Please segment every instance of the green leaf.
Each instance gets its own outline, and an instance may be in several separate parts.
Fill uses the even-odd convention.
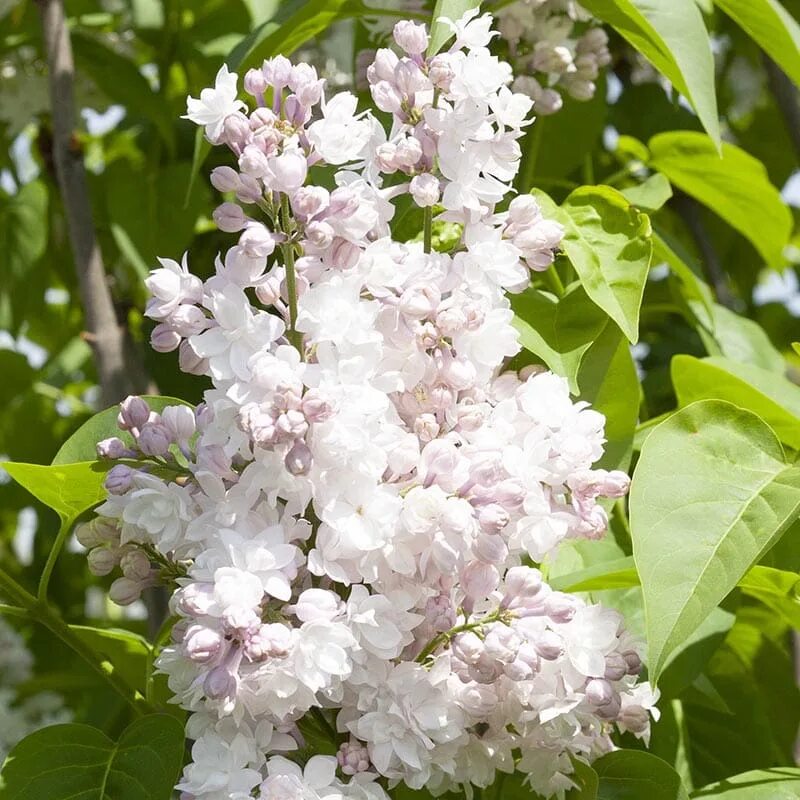
[[[621,192],[632,205],[647,212],[658,211],[673,195],[671,185],[665,176],[657,172],[646,179],[643,183],[621,189]]]
[[[706,314],[706,308],[698,303],[689,301],[693,313],[704,321],[698,332],[711,356],[721,355],[735,362],[753,365],[783,375],[786,369],[785,359],[772,343],[763,328],[756,322],[715,303],[711,305],[710,314]]]
[[[540,358],[554,372],[568,379],[572,394],[579,393],[578,372],[583,357],[609,321],[607,315],[589,299],[583,288],[577,283],[570,287],[562,298],[558,299],[547,293],[531,288],[519,294],[509,295],[515,315],[514,324],[520,335],[520,341],[526,349]]]
[[[55,510],[65,524],[73,521],[85,511],[102,502],[106,496],[103,483],[107,472],[111,465],[93,461],[48,466],[15,462],[7,462],[1,465],[10,475],[16,481],[47,506]]]
[[[128,432],[122,431],[117,427],[118,406],[113,406],[95,415],[85,422],[60,448],[53,460],[53,465],[69,465],[75,462],[88,461],[97,457],[96,450],[96,445],[100,440],[116,436],[120,438],[129,445],[133,444],[133,439]],[[160,412],[169,405],[188,405],[185,401],[171,397],[147,395],[141,395],[153,411]]]
[[[739,583],[739,587],[743,593],[758,600],[778,614],[789,625],[796,630],[800,630],[800,574],[789,572],[760,565],[756,565],[745,575]]]
[[[152,715],[135,720],[123,733],[119,741],[114,742],[99,730],[86,725],[70,724],[46,727],[28,736],[13,748],[6,761],[2,772],[4,800],[70,800],[75,797],[84,800],[170,800],[183,761],[184,743],[183,726],[174,718],[167,715]]]
[[[566,232],[561,246],[574,267],[588,296],[615,321],[630,342],[635,343],[638,339],[639,310],[652,254],[651,228],[648,216],[633,207],[619,191],[607,186],[583,186],[570,193],[560,208],[542,202],[546,214],[553,216],[564,225]],[[547,197],[536,192],[537,199]]]
[[[102,656],[111,671],[118,673],[130,687],[145,696],[148,661],[152,649],[146,639],[130,631],[111,628],[106,629],[80,625],[70,625],[70,630],[74,633],[86,644]]]
[[[453,35],[451,29],[440,21],[440,18],[445,17],[453,21],[458,21],[467,10],[480,7],[480,0],[437,0],[431,19],[429,44],[427,53],[429,57],[438,53]]]
[[[714,65],[709,36],[701,14],[693,0],[588,0],[581,4],[599,18],[611,25],[635,48],[669,79],[676,89],[690,101],[704,127],[715,142],[720,143],[720,134],[714,80]]]
[[[717,6],[735,21],[754,39],[797,85],[800,85],[800,26],[777,0],[714,0]]]
[[[581,360],[577,378],[581,398],[606,416],[604,454],[596,466],[604,468],[628,470],[631,461],[634,436],[639,415],[640,399],[640,389],[638,376],[628,343],[615,323],[609,321]]]
[[[755,413],[768,423],[783,442],[795,449],[800,449],[800,388],[782,376],[754,365],[738,363],[719,357],[712,357],[701,359],[682,354],[672,358],[671,375],[679,405],[686,406],[698,400],[707,399],[725,400]]]
[[[676,698],[695,681],[703,671],[710,658],[719,647],[734,624],[736,618],[735,614],[718,607],[712,610],[697,626],[666,661],[659,683],[661,694],[664,699]]]
[[[629,557],[603,562],[581,570],[549,579],[550,585],[556,590],[566,592],[586,592],[625,588],[636,586],[640,584],[633,557]]]
[[[800,795],[800,769],[793,767],[776,767],[771,769],[755,770],[732,776],[722,781],[705,787],[693,793],[691,797],[700,800],[796,800]]]
[[[649,753],[636,750],[618,750],[608,754],[593,762],[593,768],[599,777],[598,800],[657,800],[688,800],[688,795],[677,772],[665,761]]]
[[[643,587],[651,680],[656,681],[669,656],[732,589],[740,579],[800,513],[800,468],[786,464],[781,444],[770,428],[756,415],[725,402],[707,399],[682,409],[655,428],[644,443],[631,488],[630,509],[634,556]]]
[[[693,772],[696,785],[711,783],[746,770],[762,769],[766,765],[791,764],[800,710],[800,693],[795,683],[787,627],[771,610],[759,605],[742,607],[738,610],[736,623],[705,669],[707,694],[703,695],[687,692],[684,705],[687,715]],[[715,692],[717,701],[710,701]]]
[[[98,39],[79,30],[73,29],[71,35],[76,64],[108,97],[125,106],[132,114],[152,122],[169,148],[174,149],[173,114],[168,104],[154,91],[135,63],[116,50],[108,47]]]
[[[44,182],[36,180],[23,185],[14,196],[7,196],[0,191],[0,239],[3,243],[3,255],[0,259],[0,303],[8,309],[10,315],[6,324],[16,330],[23,320],[28,305],[40,284],[43,271],[36,268],[46,250],[48,241],[48,192]],[[42,292],[47,286],[41,286]]]
[[[779,269],[784,265],[783,249],[787,245],[792,229],[792,217],[778,190],[769,181],[766,170],[760,162],[741,149],[729,143],[723,143],[721,158],[713,143],[706,135],[696,132],[685,131],[658,134],[650,140],[651,167],[665,174],[673,184],[708,207],[744,236],[749,239],[768,265]]]

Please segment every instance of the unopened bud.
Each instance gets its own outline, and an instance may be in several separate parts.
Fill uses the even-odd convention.
[[[132,580],[126,577],[122,577],[115,580],[111,585],[109,592],[109,596],[112,601],[118,605],[125,606],[131,604],[140,598],[142,589],[143,588],[140,582]]]
[[[119,560],[117,552],[107,547],[96,547],[90,551],[87,557],[88,566],[91,573],[96,576],[104,576],[109,574],[117,565]]]

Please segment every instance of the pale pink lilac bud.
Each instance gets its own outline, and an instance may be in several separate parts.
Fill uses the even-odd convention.
[[[352,190],[347,187],[339,187],[332,192],[330,196],[329,211],[330,215],[345,219],[351,217],[359,208],[359,198]]]
[[[479,599],[488,596],[499,585],[500,577],[497,568],[493,565],[478,561],[473,561],[461,572],[460,579],[462,588],[467,597],[471,599]]]
[[[189,342],[185,340],[181,342],[179,349],[179,367],[181,371],[189,374],[204,375],[208,367],[208,363],[207,359],[200,357],[194,350]]]
[[[270,186],[273,190],[291,194],[301,187],[305,181],[308,169],[306,158],[302,153],[296,150],[289,150],[271,159],[269,165],[269,175],[267,176]]]
[[[131,488],[136,471],[127,465],[121,464],[117,464],[108,472],[104,481],[104,485],[107,491],[113,495],[122,495]]]
[[[169,430],[162,422],[147,422],[141,429],[137,438],[137,444],[140,449],[145,455],[154,456],[163,456],[169,452],[169,448],[173,440]]]
[[[650,715],[647,709],[639,705],[629,705],[624,708],[619,716],[619,722],[630,731],[635,734],[639,734],[643,733],[649,728],[650,722]]]
[[[306,443],[301,440],[297,440],[286,454],[284,461],[286,468],[292,475],[299,476],[307,474],[310,471],[313,459],[311,451]]]
[[[129,605],[136,601],[140,598],[143,587],[139,581],[134,581],[126,577],[122,577],[115,580],[111,585],[109,592],[109,597],[115,604],[123,606]]]
[[[456,614],[451,600],[446,595],[437,595],[428,599],[425,606],[425,617],[428,624],[434,632],[444,632],[449,630],[456,625]]]
[[[209,323],[207,318],[201,309],[193,305],[180,305],[170,317],[170,325],[178,336],[182,338],[187,338],[202,332],[207,327]]]
[[[338,269],[345,270],[353,268],[358,263],[361,253],[360,247],[346,239],[339,237],[335,237],[328,253],[328,258],[332,266]]]
[[[380,48],[374,54],[373,60],[371,64],[368,68],[368,78],[371,84],[380,81],[392,81],[394,77],[394,73],[399,61],[398,56],[391,50],[387,48]]]
[[[483,640],[472,631],[467,631],[456,635],[452,640],[451,647],[454,656],[466,664],[472,665],[477,663],[480,658],[484,653],[484,645]]]
[[[423,413],[414,421],[414,432],[422,443],[424,444],[436,438],[440,432],[440,427],[434,415],[429,413]]]
[[[553,622],[560,623],[565,623],[571,620],[580,606],[580,602],[576,597],[559,592],[552,592],[544,601],[544,609],[545,613]]]
[[[641,671],[643,666],[639,654],[634,651],[627,651],[621,654],[626,663],[628,674],[633,675],[638,675]]]
[[[266,258],[274,252],[276,245],[275,235],[261,223],[257,222],[250,222],[242,233],[239,240],[239,244],[246,256],[252,259],[262,259]]]
[[[621,654],[616,652],[606,655],[605,660],[605,669],[604,676],[607,680],[614,681],[619,681],[628,673],[628,667],[627,663]]]
[[[564,652],[564,643],[562,638],[556,633],[549,630],[545,630],[538,634],[533,643],[536,653],[542,658],[549,661],[555,660],[561,657]]]
[[[397,22],[393,29],[393,38],[400,48],[410,55],[420,55],[426,51],[428,44],[428,35],[424,24],[416,24],[411,21],[406,20]]]
[[[240,178],[238,173],[232,168],[228,166],[218,166],[211,171],[210,180],[214,188],[221,192],[234,192],[240,187]]]
[[[367,771],[370,767],[370,762],[369,753],[365,745],[358,741],[351,738],[350,740],[341,744],[337,753],[337,760],[343,774],[352,776],[358,773]]]
[[[118,459],[128,455],[130,451],[122,440],[117,437],[113,437],[99,441],[96,446],[96,451],[99,458],[106,459]]]
[[[240,153],[244,148],[252,139],[252,131],[248,120],[243,114],[235,113],[226,117],[223,124],[223,141],[236,153]]]
[[[290,60],[284,56],[278,55],[272,59],[264,62],[262,68],[264,72],[265,76],[272,86],[278,89],[288,85],[291,79],[293,68]]]
[[[207,663],[215,659],[219,654],[223,645],[223,639],[220,633],[212,629],[199,625],[193,625],[187,631],[182,641],[184,650],[188,658],[195,663]]]
[[[520,566],[510,568],[505,575],[505,589],[504,596],[501,606],[505,608],[516,608],[525,607],[539,595],[543,587],[542,577],[540,571],[529,567]]]
[[[423,173],[412,178],[409,186],[409,190],[414,200],[417,205],[424,208],[433,206],[440,200],[440,187],[439,180],[433,175],[429,173]]]
[[[233,674],[228,666],[224,665],[220,665],[212,669],[207,675],[203,683],[203,690],[206,696],[213,700],[222,700],[235,696],[238,686],[238,681],[237,676]]]
[[[617,720],[619,716],[621,708],[621,702],[619,694],[615,692],[609,702],[603,705],[595,707],[594,711],[596,715],[602,719],[609,720]]]
[[[264,151],[255,144],[250,144],[245,147],[239,158],[238,163],[239,167],[243,174],[257,179],[262,178],[269,174],[269,161]]]
[[[150,414],[150,409],[148,405],[141,397],[133,396],[128,396],[120,405],[120,411],[118,417],[118,426],[123,430],[128,430],[139,429],[148,421]]]
[[[490,657],[502,663],[510,663],[514,661],[522,641],[512,627],[499,623],[495,623],[490,626],[484,638],[484,646],[486,654]]]
[[[607,680],[594,678],[588,681],[585,690],[586,699],[593,705],[598,706],[608,705],[614,699],[614,690],[611,684]]]
[[[494,564],[499,566],[505,563],[509,553],[507,545],[502,537],[485,533],[481,533],[476,538],[472,546],[473,551],[476,557],[481,561],[488,564]]]
[[[196,430],[196,421],[194,412],[191,407],[183,405],[167,406],[161,413],[162,422],[167,429],[172,439],[177,442],[186,442],[193,436]]]
[[[87,557],[87,561],[90,572],[96,576],[104,576],[112,572],[119,562],[119,558],[118,551],[104,546],[96,547],[90,551]]]
[[[303,186],[294,193],[291,199],[291,207],[295,215],[301,218],[310,219],[327,208],[330,202],[330,197],[329,193],[325,188],[317,186]]]
[[[212,215],[217,227],[222,231],[230,233],[241,231],[246,226],[248,219],[239,205],[234,203],[226,202],[216,208]]]
[[[333,415],[334,411],[330,402],[320,394],[318,390],[311,389],[302,397],[302,412],[309,423],[321,423],[326,421]]]
[[[161,323],[155,326],[150,336],[150,341],[151,345],[156,352],[165,353],[172,352],[180,346],[182,338],[180,334],[170,325],[165,323]]]
[[[452,81],[456,74],[453,64],[453,60],[450,54],[444,53],[435,55],[429,62],[429,68],[428,75],[430,80],[434,87],[444,92],[449,92]]]
[[[243,81],[243,85],[246,92],[258,99],[262,97],[268,86],[267,81],[262,70],[258,69],[249,69],[245,74]]]
[[[149,579],[151,572],[151,563],[149,558],[141,549],[135,548],[124,553],[119,562],[124,576],[132,580],[140,582]]]
[[[500,505],[496,503],[491,503],[481,507],[478,512],[478,521],[483,531],[489,534],[498,534],[507,526],[510,518],[508,512]]]
[[[177,610],[181,613],[191,616],[198,617],[208,614],[214,603],[214,599],[213,586],[207,584],[191,583],[183,587],[177,596]]]

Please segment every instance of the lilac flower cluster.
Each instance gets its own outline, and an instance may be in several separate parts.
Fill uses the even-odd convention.
[[[193,758],[179,785],[183,800],[342,798],[381,800],[398,781],[437,793],[462,785],[489,786],[499,772],[523,771],[535,791],[560,796],[572,785],[573,758],[589,761],[610,748],[613,726],[647,737],[654,693],[637,679],[642,663],[618,613],[550,589],[535,567],[564,540],[602,537],[608,522],[599,498],[625,495],[628,476],[591,468],[603,453],[604,417],[581,402],[572,403],[565,380],[535,367],[513,374],[502,365],[520,349],[506,292],[525,289],[532,271],[549,267],[564,233],[529,197],[517,197],[499,211],[520,162],[519,138],[530,121],[531,99],[511,91],[512,69],[489,52],[492,17],[471,12],[450,25],[455,38],[447,52],[428,58],[425,26],[400,21],[393,32],[400,53],[381,49],[367,71],[374,102],[392,118],[389,132],[347,92],[328,97],[313,68],[278,56],[243,76],[254,111],[237,98],[237,76],[222,67],[214,85],[188,101],[188,117],[235,156],[237,167],[217,167],[210,180],[231,197],[214,212],[220,229],[240,235],[205,283],[166,258],[148,279],[154,348],[178,351],[182,370],[210,377],[213,384],[196,412],[182,406],[155,413],[139,398],[123,403],[119,422],[135,443],[101,442],[101,456],[127,459],[109,472],[108,499],[90,528],[93,569],[123,567],[119,600],[128,601],[156,578],[177,582],[171,606],[180,619],[158,661],[180,705],[189,711]],[[395,205],[402,202],[424,218],[426,231],[419,241],[399,242],[390,235]],[[432,206],[462,234],[450,252],[431,251]],[[330,188],[314,183],[316,166],[334,167]],[[338,755],[308,755],[325,736]]]
[[[498,9],[496,13],[500,35],[507,43],[511,60],[518,75],[513,84],[515,90],[526,94],[534,100],[536,113],[544,115],[554,114],[562,108],[564,92],[577,101],[589,101],[595,94],[597,81],[603,68],[611,63],[607,34],[603,29],[592,24],[592,16],[575,0],[517,0]]]

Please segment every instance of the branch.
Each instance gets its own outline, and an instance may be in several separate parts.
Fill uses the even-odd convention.
[[[762,53],[762,59],[767,76],[769,88],[783,117],[786,129],[792,143],[796,156],[800,161],[800,99],[797,88],[780,68],[766,53]]]
[[[68,232],[79,284],[79,290],[86,321],[86,339],[92,347],[104,404],[110,405],[144,388],[139,382],[145,373],[131,358],[130,348],[126,346],[126,332],[118,323],[93,222],[82,152],[75,142],[74,66],[71,42],[66,22],[62,0],[37,0],[41,16],[48,66],[53,125],[53,153],[58,184],[66,213]]]
[[[684,194],[677,194],[673,199],[673,205],[683,220],[694,239],[701,256],[701,262],[707,279],[718,302],[729,309],[736,310],[736,300],[729,286],[725,271],[707,231],[702,223],[700,216],[700,206],[694,199]]]

